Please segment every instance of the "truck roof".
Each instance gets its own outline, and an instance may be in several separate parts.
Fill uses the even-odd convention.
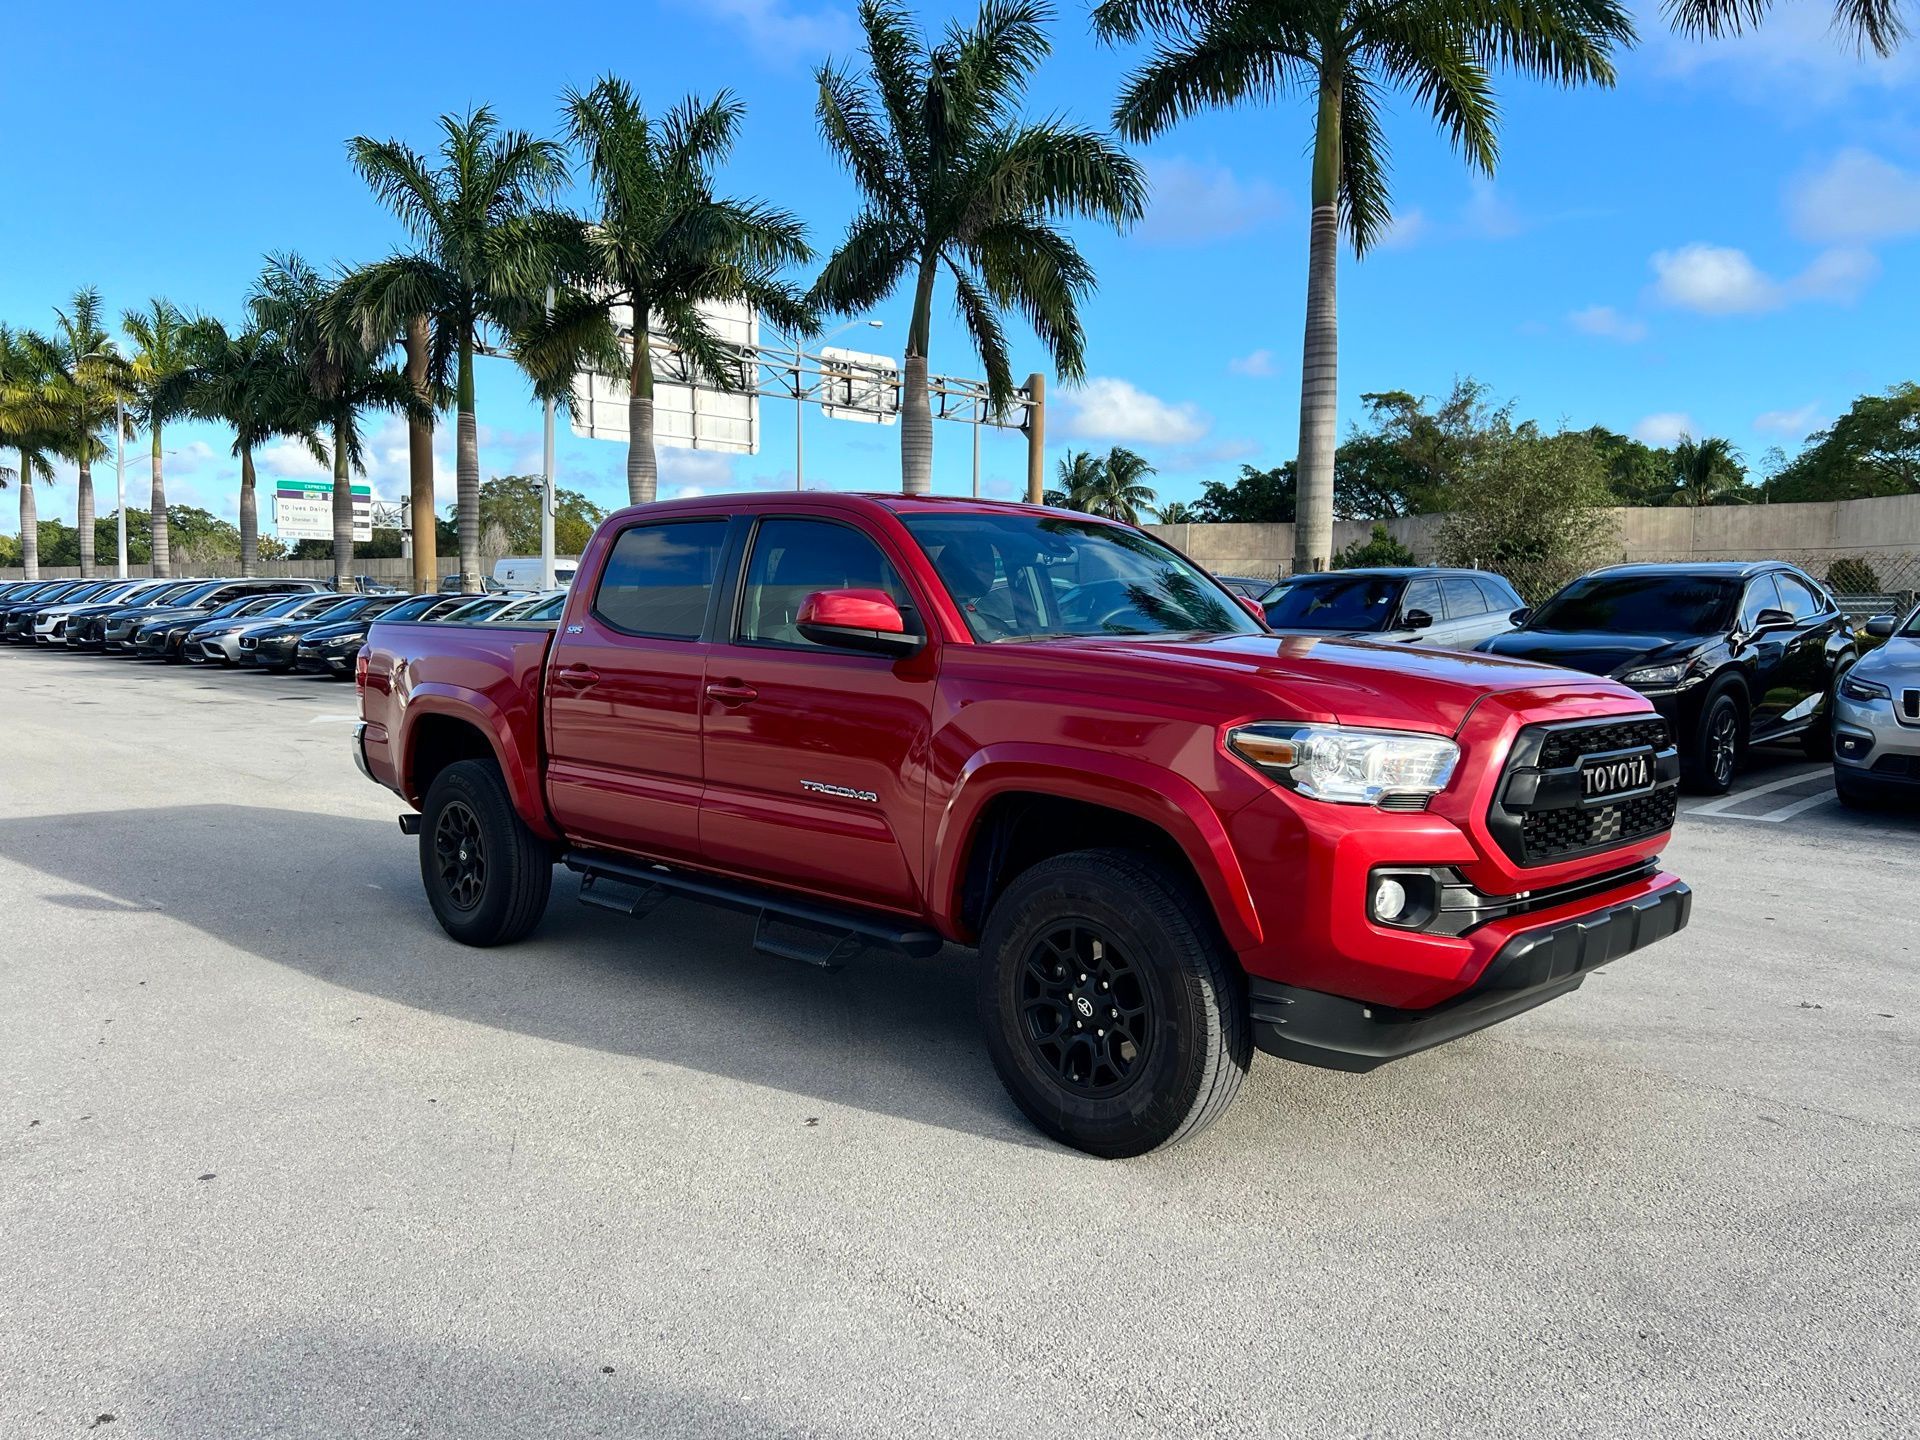
[[[1118,522],[1057,507],[1031,505],[1024,502],[984,499],[967,496],[908,495],[898,492],[854,492],[820,489],[731,492],[654,502],[620,509],[611,518],[623,519],[641,514],[670,514],[678,511],[709,512],[718,509],[776,509],[800,503],[812,508],[903,514],[932,511],[956,512],[1024,513],[1056,517],[1067,516],[1108,525]]]

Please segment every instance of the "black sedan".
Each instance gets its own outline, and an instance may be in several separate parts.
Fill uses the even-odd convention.
[[[315,591],[315,582],[280,578],[254,577],[205,581],[162,602],[130,611],[117,611],[104,628],[105,647],[108,651],[150,656],[167,653],[141,649],[136,637],[143,628],[159,620],[182,620],[181,633],[206,620],[215,609],[242,596]]]
[[[387,621],[432,621],[467,602],[466,595],[426,594],[403,598],[383,610],[371,608],[347,620],[330,620],[301,636],[295,649],[296,671],[325,674],[338,678],[351,677],[357,655],[375,618]]]
[[[1803,571],[1780,561],[1623,565],[1596,571],[1569,584],[1532,613],[1518,629],[1480,645],[1482,651],[1611,677],[1642,692],[1671,725],[1687,787],[1702,793],[1724,793],[1751,744],[1797,740],[1814,759],[1830,755],[1832,694],[1837,678],[1858,656],[1849,625],[1829,595]]]
[[[69,614],[64,641],[69,649],[104,649],[106,625],[116,616],[168,603],[207,583],[201,579],[151,581],[118,600],[85,605]]]
[[[0,598],[0,637],[13,641],[24,640],[32,642],[32,617],[39,608],[79,599],[107,588],[113,582],[96,580],[48,582],[10,597]]]
[[[292,621],[250,629],[241,633],[238,641],[240,665],[277,672],[290,671],[296,662],[298,645],[302,637],[323,625],[330,626],[373,612],[378,613],[410,597],[404,594],[351,596],[337,606],[330,608],[323,617]]]

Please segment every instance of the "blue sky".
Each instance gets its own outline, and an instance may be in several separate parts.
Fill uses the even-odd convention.
[[[1340,270],[1342,431],[1371,389],[1441,394],[1458,373],[1478,376],[1527,416],[1614,427],[1662,443],[1682,429],[1727,435],[1754,461],[1832,418],[1857,394],[1913,377],[1920,293],[1920,44],[1892,62],[1862,62],[1827,32],[1828,7],[1792,3],[1746,40],[1704,45],[1673,39],[1650,8],[1614,90],[1567,93],[1503,79],[1503,160],[1495,180],[1475,180],[1414,112],[1392,117],[1396,227],[1387,245]],[[744,136],[721,187],[794,209],[824,253],[852,211],[853,193],[814,135],[812,66],[854,52],[853,7],[838,0],[672,0],[543,12],[487,3],[319,6],[165,6],[15,7],[0,120],[10,143],[0,230],[0,319],[43,328],[76,285],[98,285],[114,314],[153,295],[232,318],[264,251],[295,249],[319,263],[371,260],[404,241],[346,164],[344,142],[357,132],[431,147],[438,113],[490,102],[508,125],[554,133],[560,91],[611,71],[630,79],[653,109],[729,86],[749,105]],[[1195,119],[1141,152],[1156,191],[1147,221],[1129,236],[1083,233],[1102,283],[1088,310],[1088,385],[1053,392],[1048,467],[1067,448],[1131,444],[1158,465],[1161,498],[1192,498],[1203,482],[1294,454],[1304,281],[1308,106],[1294,102]],[[1082,3],[1063,6],[1031,108],[1103,124],[1131,56],[1094,45]],[[663,494],[792,484],[792,406],[768,404],[759,455],[662,450]],[[807,423],[807,483],[843,489],[897,485],[897,431],[814,417]],[[483,363],[478,401],[486,473],[538,471],[540,415],[508,363]],[[237,468],[215,427],[169,429],[169,496],[232,516]],[[623,449],[565,434],[556,463],[562,482],[609,506],[624,502]],[[1010,496],[1024,483],[1024,440],[990,432],[982,445],[986,489]],[[936,431],[936,489],[963,492],[972,480],[969,432],[945,424]],[[377,421],[370,470],[378,494],[404,491],[404,434]],[[904,296],[840,343],[898,353],[906,329]],[[973,374],[975,366],[943,297],[932,348],[935,371]],[[263,476],[312,472],[312,462],[288,447],[264,457]],[[40,498],[42,516],[73,514],[73,487],[67,478]],[[129,497],[144,505],[145,442],[129,450]],[[1015,373],[1042,367],[1038,345],[1019,337]],[[442,501],[451,500],[451,424],[442,431]],[[934,25],[963,7],[925,9]],[[112,508],[109,464],[99,508]]]

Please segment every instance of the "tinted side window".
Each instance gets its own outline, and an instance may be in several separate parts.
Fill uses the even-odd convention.
[[[1446,613],[1442,602],[1440,584],[1432,579],[1416,579],[1408,583],[1404,593],[1401,609],[1402,620],[1410,612],[1416,610],[1424,611],[1436,621],[1445,618]]]
[[[896,570],[870,538],[845,524],[809,519],[771,519],[758,526],[749,562],[738,637],[744,643],[809,646],[795,624],[804,598],[817,591],[847,588],[882,590],[904,609],[910,604],[909,595]]]
[[[1779,573],[1773,577],[1777,583],[1785,608],[1798,620],[1809,620],[1823,613],[1827,608],[1823,600],[1807,585],[1791,574]]]
[[[1475,582],[1485,598],[1487,609],[1491,611],[1510,611],[1522,607],[1524,603],[1517,594],[1503,582],[1493,577],[1481,576],[1475,578]]]
[[[593,613],[613,627],[633,634],[688,640],[700,636],[725,537],[727,520],[717,519],[635,526],[623,531],[614,544],[595,594]]]
[[[1740,626],[1743,631],[1751,631],[1757,626],[1759,613],[1766,609],[1785,609],[1776,588],[1773,575],[1764,575],[1749,583],[1741,607]]]
[[[1471,578],[1460,577],[1444,579],[1442,585],[1449,618],[1460,619],[1484,613],[1488,608],[1478,587]]]

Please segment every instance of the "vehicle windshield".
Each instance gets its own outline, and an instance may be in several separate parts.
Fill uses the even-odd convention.
[[[428,610],[445,603],[444,598],[438,595],[429,594],[412,596],[392,606],[380,618],[386,621],[400,621],[417,619]]]
[[[1904,624],[1895,632],[1903,638],[1920,637],[1920,606],[1918,606],[1908,615]]]
[[[1261,633],[1259,625],[1212,577],[1148,535],[1128,528],[1065,516],[972,512],[904,515],[902,522],[935,566],[976,640],[990,642],[1068,635],[1110,636],[1198,633]]]
[[[1590,576],[1572,583],[1543,604],[1523,628],[1529,631],[1657,636],[1675,638],[1708,634],[1728,627],[1741,587],[1737,579],[1728,576],[1645,573]]]
[[[314,618],[331,612],[350,603],[348,598],[335,593],[326,593],[318,595],[305,597],[282,613],[285,618],[302,620]]]
[[[1307,578],[1303,577],[1284,582],[1261,600],[1271,627],[1281,630],[1384,631],[1396,614],[1406,581],[1396,576],[1335,576]]]

